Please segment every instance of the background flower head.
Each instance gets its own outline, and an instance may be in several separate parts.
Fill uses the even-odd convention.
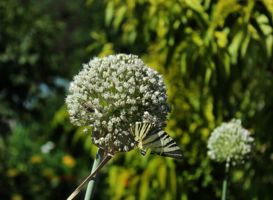
[[[244,155],[250,152],[251,150],[251,144],[250,144],[254,139],[250,136],[250,132],[242,127],[241,124],[241,120],[237,119],[232,119],[231,122],[227,123],[222,123],[222,125],[216,128],[212,133],[208,141],[208,146],[207,144],[208,150],[209,148],[208,154],[211,158],[212,159],[220,162],[225,161],[230,162],[232,158],[234,164],[239,161],[243,161]]]
[[[83,70],[76,75],[70,85],[70,95],[67,96],[66,101],[70,117],[72,123],[79,126],[90,126],[83,131],[87,133],[92,130],[92,140],[94,144],[109,152],[114,152],[131,151],[134,147],[133,137],[128,132],[129,127],[139,122],[144,122],[157,123],[157,126],[164,127],[167,115],[171,110],[166,102],[167,98],[166,92],[167,88],[164,83],[161,75],[155,70],[145,65],[141,59],[134,55],[119,54],[101,58],[95,58],[88,63],[83,65]]]

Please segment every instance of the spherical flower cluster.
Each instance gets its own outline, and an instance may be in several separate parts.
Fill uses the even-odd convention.
[[[146,66],[141,59],[134,55],[119,54],[101,58],[95,58],[87,64],[83,64],[83,68],[70,84],[70,95],[67,96],[66,101],[71,122],[76,125],[81,126],[85,126],[90,125],[84,131],[85,133],[92,132],[92,140],[94,144],[108,152],[112,153],[132,150],[135,144],[133,138],[128,131],[131,126],[137,123],[142,122],[157,123],[157,126],[164,127],[167,115],[171,110],[166,102],[167,98],[166,92],[167,88],[164,83],[161,75],[156,71],[151,68]]]
[[[228,123],[224,123],[219,127],[216,128],[212,133],[208,141],[208,145],[207,146],[209,150],[208,154],[211,158],[211,159],[215,160],[219,162],[226,161],[228,163],[232,160],[232,164],[234,165],[239,162],[243,162],[244,155],[251,151],[251,147],[250,143],[254,140],[250,135],[250,132],[241,126],[241,120],[232,119],[232,121]]]

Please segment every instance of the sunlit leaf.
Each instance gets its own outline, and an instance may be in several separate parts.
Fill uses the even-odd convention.
[[[163,190],[165,189],[167,180],[166,177],[167,179],[167,168],[165,164],[161,164],[158,169],[158,173],[157,176],[160,184],[160,188]]]
[[[189,7],[197,12],[203,17],[205,21],[208,19],[208,15],[204,12],[202,5],[200,4],[198,0],[185,0],[185,2]]]
[[[128,37],[128,41],[131,45],[132,44],[135,42],[137,36],[137,32],[134,30],[130,32]]]
[[[107,4],[105,11],[105,22],[106,26],[109,26],[114,15],[114,1],[109,1]]]
[[[211,68],[207,67],[209,68],[206,68],[205,78],[204,81],[206,85],[209,83],[211,76],[212,72]]]
[[[244,57],[245,57],[247,50],[251,37],[251,32],[249,31],[248,30],[247,34],[242,43],[241,52],[241,56]]]
[[[120,24],[123,19],[127,9],[127,6],[125,5],[121,6],[116,12],[115,16],[116,16],[114,20],[113,25],[115,28],[116,29],[118,28]]]
[[[215,30],[215,34],[214,32],[216,39],[217,37],[217,44],[222,48],[226,47],[227,43],[228,43],[227,36],[224,32],[216,31]]]
[[[143,174],[142,173],[141,180],[139,189],[140,195],[140,200],[145,200],[147,199],[149,184],[149,180],[150,170],[148,169],[146,169]]]
[[[186,52],[185,52],[181,54],[181,72],[184,77],[186,74],[186,65],[187,67],[186,62],[186,55],[187,57]]]
[[[228,48],[228,50],[231,56],[231,62],[234,64],[238,63],[237,62],[238,49],[239,49],[244,34],[243,31],[238,31],[236,35],[234,37],[231,43]]]

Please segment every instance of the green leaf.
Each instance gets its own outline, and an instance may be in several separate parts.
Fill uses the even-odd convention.
[[[91,4],[93,4],[91,3],[95,0],[87,0],[85,4],[88,6]]]
[[[209,19],[209,18],[208,14],[204,12],[204,10],[202,6],[199,2],[198,0],[185,0],[185,2],[190,8],[198,13],[199,13],[203,20],[202,23],[207,23]],[[196,21],[199,22],[199,20]]]
[[[116,186],[115,191],[116,195],[116,199],[121,199],[123,194],[124,194],[124,189],[125,189],[124,185],[130,174],[129,174],[127,170],[123,169],[124,170],[120,170],[117,178],[118,181],[115,182]]]
[[[212,72],[211,68],[208,67],[206,70],[204,83],[206,84],[204,85],[208,85],[209,82],[211,77]]]
[[[228,52],[230,53],[231,57],[231,62],[236,65],[237,61],[238,50],[244,35],[242,30],[241,30],[237,32],[228,48]]]
[[[257,23],[259,24],[260,28],[262,31],[264,35],[268,35],[272,33],[273,32],[272,27],[273,26],[268,23],[270,23],[268,17],[263,14],[261,14],[261,15],[257,17]]]
[[[174,37],[172,36],[170,36],[168,43],[169,46],[173,46],[174,44]]]
[[[203,13],[203,8],[201,4],[200,4],[198,0],[185,0],[185,3],[192,9],[196,11],[201,13],[202,11]]]
[[[212,0],[205,0],[204,3],[204,9],[206,10],[210,7],[211,1]]]
[[[81,127],[77,128],[73,136],[72,143],[75,144],[81,139],[84,139],[86,136],[87,135],[83,133],[83,131],[84,127]]]
[[[257,17],[257,22],[261,24],[268,24],[269,23],[269,19],[265,16],[267,15],[262,14]]]
[[[266,41],[266,45],[267,53],[268,57],[270,57],[272,53],[273,43],[273,35],[269,35],[268,37],[267,35]]]
[[[119,172],[118,167],[114,166],[112,166],[109,170],[109,176],[108,181],[111,188],[116,188],[117,179]]]
[[[272,32],[272,26],[270,25],[264,24],[260,24],[260,27],[264,35],[267,35],[272,34],[273,30]]]
[[[171,190],[173,198],[174,199],[176,199],[177,187],[177,178],[176,173],[174,168],[172,168],[169,170],[170,180]]]
[[[166,163],[162,164],[159,166],[159,167],[157,175],[159,181],[160,187],[161,190],[165,190],[166,186],[167,176],[167,168],[165,164]]]
[[[248,31],[246,36],[242,43],[241,51],[241,55],[243,59],[244,58],[246,54],[247,50],[251,37],[251,33],[252,32]]]
[[[141,177],[141,181],[139,190],[140,196],[140,200],[146,200],[148,195],[149,187],[150,171],[149,169],[146,169],[142,175]]]
[[[113,24],[115,28],[116,29],[117,29],[122,21],[127,10],[127,6],[125,5],[121,6],[117,11],[116,16],[114,20]]]
[[[183,52],[181,55],[181,63],[180,61],[181,65],[181,72],[182,76],[185,76],[186,74],[186,68],[187,70],[186,65],[186,59],[187,55],[186,52]]]
[[[177,19],[173,24],[173,27],[175,30],[178,29],[181,23],[181,21]]]
[[[114,1],[109,1],[107,4],[105,11],[105,25],[108,26],[109,26],[113,17],[114,13]]]
[[[228,53],[225,53],[222,60],[225,70],[227,78],[228,77],[230,76],[230,55],[229,57]]]
[[[94,51],[93,50],[98,48],[102,46],[103,45],[100,41],[96,41],[98,42],[95,42],[89,45],[88,46],[86,49],[88,52]]]
[[[217,43],[219,47],[223,48],[226,47],[226,46],[228,42],[227,36],[224,32],[216,31],[215,30],[214,34],[217,39]]]
[[[92,137],[85,137],[84,144],[84,149],[88,151],[89,151],[91,147],[93,144],[91,138]],[[83,135],[83,132],[82,133]]]
[[[133,44],[135,42],[137,35],[137,31],[136,30],[132,30],[129,34],[128,38],[128,42],[131,44]]]

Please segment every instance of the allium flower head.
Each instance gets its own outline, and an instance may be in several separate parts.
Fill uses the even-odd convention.
[[[214,130],[209,138],[207,147],[209,148],[208,154],[211,158],[212,159],[221,162],[226,160],[229,163],[231,159],[233,160],[233,164],[236,164],[238,162],[243,162],[244,155],[250,152],[251,151],[251,147],[250,143],[254,140],[251,136],[250,138],[250,132],[242,127],[241,124],[241,120],[237,119],[232,119],[231,122],[227,123],[222,123],[222,125]]]
[[[141,59],[134,55],[118,54],[102,58],[95,58],[87,64],[83,64],[83,68],[70,84],[70,95],[67,96],[66,101],[71,122],[76,125],[81,126],[90,126],[84,130],[85,133],[92,132],[92,140],[94,144],[108,152],[116,153],[129,151],[133,149],[135,145],[134,138],[128,133],[129,127],[139,122],[157,123],[157,126],[164,128],[167,114],[171,109],[166,102],[167,98],[166,92],[167,88],[164,83],[161,75],[156,71],[151,68],[146,66]]]

